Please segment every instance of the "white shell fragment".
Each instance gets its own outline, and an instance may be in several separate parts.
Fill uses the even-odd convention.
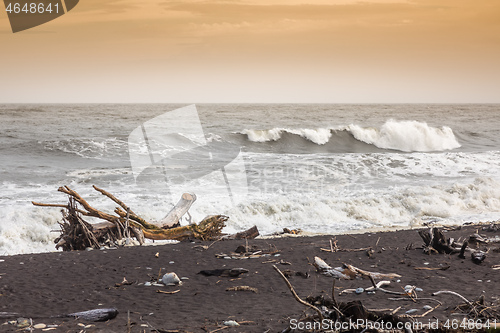
[[[364,289],[360,287],[361,288],[357,288],[355,291],[356,294],[362,294],[364,291]]]
[[[232,320],[228,321],[225,321],[224,324],[226,326],[240,326],[236,321]]]
[[[163,285],[164,284],[168,286],[169,285],[178,285],[182,284],[181,280],[180,279],[174,272],[169,272],[171,273],[166,273],[162,278]]]

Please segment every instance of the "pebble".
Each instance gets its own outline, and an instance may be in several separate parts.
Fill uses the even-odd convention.
[[[414,286],[408,285],[407,285],[404,287],[405,291],[411,290],[413,287]]]
[[[377,293],[374,291],[369,291],[366,293],[372,295],[375,294]]]
[[[423,289],[421,288],[415,288],[415,291],[418,292],[423,292]]]
[[[240,326],[236,321],[232,320],[228,321],[225,321],[224,324],[226,326]]]
[[[47,327],[47,325],[42,323],[41,323],[34,325],[33,328],[38,329],[43,329]]]
[[[18,318],[16,322],[17,322],[17,327],[19,328],[23,328],[31,326],[31,320],[26,318]]]
[[[277,257],[281,256],[281,254],[277,253],[279,254],[276,254],[273,256]]]
[[[173,272],[169,272],[171,273],[167,273],[162,277],[162,281],[164,285],[174,285],[181,284],[181,281],[178,276]]]
[[[431,310],[433,308],[431,306],[427,305],[426,305],[422,308],[427,311],[427,310]]]
[[[419,310],[415,309],[411,309],[405,312],[407,314],[412,314],[417,312]]]
[[[170,261],[169,264],[174,264],[175,262],[174,261]]]
[[[144,285],[147,286],[151,286],[152,285],[151,282],[145,282]]]
[[[362,288],[357,288],[355,292],[356,294],[360,294],[364,292],[364,289]]]

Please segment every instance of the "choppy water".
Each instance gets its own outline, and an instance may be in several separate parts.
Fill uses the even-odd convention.
[[[58,209],[33,207],[30,202],[65,203],[68,198],[56,189],[65,184],[78,191],[97,208],[112,211],[115,204],[92,189],[93,184],[112,192],[145,218],[158,220],[167,213],[182,191],[194,191],[199,198],[190,210],[196,222],[209,214],[225,214],[230,216],[226,232],[234,232],[257,225],[262,233],[269,234],[285,227],[325,233],[340,233],[385,227],[409,227],[430,221],[460,223],[465,221],[496,220],[500,219],[500,105],[254,105],[250,104],[196,105],[183,110],[194,110],[197,120],[187,117],[182,124],[172,121],[172,112],[186,105],[0,105],[0,254],[52,251],[61,215]]]

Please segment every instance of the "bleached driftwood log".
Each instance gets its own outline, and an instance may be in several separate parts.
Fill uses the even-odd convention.
[[[61,204],[47,204],[32,202],[33,205],[47,207],[60,207],[71,213],[65,215],[65,223],[61,223],[62,235],[57,240],[58,245],[66,250],[80,250],[86,247],[92,247],[97,248],[103,239],[103,234],[108,234],[108,238],[114,241],[124,238],[128,239],[133,235],[140,243],[145,238],[156,240],[181,240],[192,239],[213,240],[221,238],[221,231],[229,217],[222,215],[216,215],[208,216],[198,224],[193,224],[171,228],[161,224],[148,222],[139,216],[123,202],[104,190],[94,186],[95,190],[108,197],[120,206],[115,208],[115,215],[104,212],[94,208],[75,191],[66,186],[58,188],[58,191],[68,194],[70,198],[70,203],[65,205]],[[194,194],[185,193],[179,202],[165,218],[169,221],[178,221],[183,214],[187,212],[196,198]],[[105,221],[99,223],[91,224],[83,220],[80,215],[95,217]],[[75,241],[78,237],[82,237],[86,240]],[[77,203],[83,208],[78,208]]]
[[[341,279],[353,279],[364,276],[373,278],[374,279],[390,279],[402,277],[399,275],[394,273],[384,274],[386,273],[371,272],[360,269],[348,264],[344,264],[340,267],[333,268],[320,258],[315,256],[314,261],[314,265],[321,274],[331,277]]]
[[[196,199],[196,195],[191,193],[184,193],[179,201],[163,219],[158,222],[161,228],[171,228],[175,226],[180,226],[180,220],[183,215],[187,213],[189,217],[188,221],[191,223],[191,217],[188,211]]]

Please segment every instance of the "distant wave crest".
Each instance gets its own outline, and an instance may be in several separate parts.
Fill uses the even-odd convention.
[[[275,128],[264,130],[246,129],[238,133],[246,136],[248,141],[258,143],[277,143],[286,144],[285,140],[291,145],[297,143],[297,136],[319,146],[329,146],[328,151],[335,151],[335,147],[343,147],[342,152],[351,147],[361,147],[367,145],[381,149],[396,150],[406,152],[421,152],[444,151],[459,148],[460,144],[457,140],[451,128],[445,126],[437,128],[430,126],[425,122],[413,121],[397,121],[392,119],[387,121],[379,128],[361,126],[353,124],[331,128],[303,129]]]

